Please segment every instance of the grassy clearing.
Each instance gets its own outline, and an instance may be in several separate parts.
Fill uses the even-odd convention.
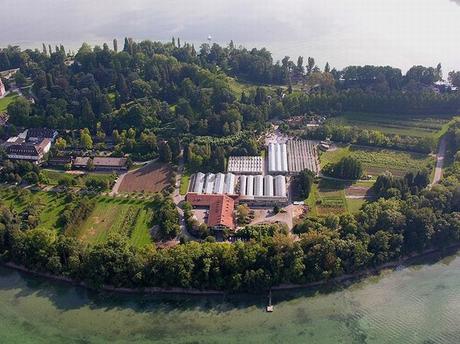
[[[188,172],[184,172],[184,174],[182,174],[180,181],[180,186],[179,191],[180,195],[185,195],[187,192],[189,187],[190,181],[190,175]]]
[[[403,136],[426,137],[438,137],[440,132],[444,129],[444,125],[450,121],[451,117],[445,116],[440,116],[436,118],[418,117],[405,117],[387,114],[380,114],[382,115],[363,113],[345,113],[339,116],[329,119],[329,122],[348,126],[354,126],[365,129],[372,130],[378,130],[387,134],[395,134]]]
[[[366,201],[365,199],[354,199],[346,198],[346,189],[350,187],[371,187],[373,182],[367,182],[347,183],[321,179],[319,183],[315,183],[312,188],[309,198],[305,202],[310,209],[309,216],[316,217],[322,217],[331,214],[356,213]]]
[[[1,99],[0,100],[0,113],[6,111],[9,104],[18,98],[20,96],[16,93],[10,93],[5,97]]]
[[[112,232],[127,235],[132,243],[138,246],[142,246],[151,242],[149,231],[151,225],[152,213],[147,207],[147,203],[143,201],[124,199],[118,199],[107,197],[100,197],[95,208],[89,217],[81,226],[79,238],[84,241],[93,244],[104,242]]]
[[[386,171],[391,171],[394,175],[401,176],[409,171],[422,169],[426,168],[432,171],[434,164],[434,158],[425,154],[402,151],[356,146],[342,146],[336,150],[322,153],[320,157],[321,166],[323,167],[329,163],[335,163],[346,156],[351,156],[356,158],[362,163],[366,174],[378,175]]]

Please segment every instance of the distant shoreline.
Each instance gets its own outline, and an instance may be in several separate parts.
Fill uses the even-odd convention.
[[[174,287],[174,288],[151,287],[145,288],[119,288],[108,285],[103,285],[100,289],[92,288],[84,282],[79,282],[70,278],[32,270],[20,265],[11,262],[1,263],[4,267],[8,268],[53,281],[61,282],[90,290],[96,291],[113,292],[121,294],[170,294],[185,295],[208,296],[222,296],[228,294],[228,291],[187,288]],[[283,284],[271,287],[271,291],[282,291],[308,289],[333,284],[340,284],[348,281],[357,280],[365,277],[374,276],[386,269],[394,269],[402,264],[413,264],[417,260],[421,258],[428,257],[448,251],[453,251],[445,255],[455,254],[460,247],[460,242],[442,249],[429,249],[419,254],[415,254],[399,259],[401,260],[386,263],[374,268],[367,269],[351,274],[346,274],[329,279],[301,284]],[[236,292],[233,294],[251,294],[251,292]],[[261,290],[256,293],[261,293]]]

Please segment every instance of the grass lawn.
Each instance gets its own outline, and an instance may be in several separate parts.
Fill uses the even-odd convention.
[[[402,151],[356,146],[342,146],[336,150],[322,153],[320,157],[321,166],[323,167],[329,163],[335,163],[344,157],[350,155],[361,161],[366,174],[370,174],[376,176],[381,174],[387,170],[398,176],[402,176],[409,171],[427,168],[431,171],[434,165],[434,158],[425,154]]]
[[[367,201],[363,199],[348,199],[346,200],[348,211],[349,213],[354,214],[358,213],[360,209]]]
[[[444,126],[451,120],[451,116],[439,116],[435,118],[421,117],[415,117],[401,116],[386,114],[374,114],[347,112],[340,116],[334,117],[328,120],[329,122],[348,126],[355,126],[363,129],[374,130],[378,130],[387,134],[395,134],[403,136],[426,137],[439,137],[438,133],[442,132],[445,128]]]
[[[373,182],[372,181],[349,183],[321,179],[319,183],[315,183],[312,188],[309,198],[305,202],[310,209],[309,216],[316,217],[321,217],[326,216],[329,214],[335,214],[337,215],[349,212],[353,214],[358,212],[361,207],[366,201],[365,199],[358,199],[346,198],[346,189],[350,187],[364,187],[368,188],[372,186]]]
[[[9,104],[19,97],[20,96],[16,93],[10,93],[5,97],[1,99],[0,100],[0,113],[6,111]]]
[[[108,237],[110,233],[126,234],[134,245],[142,246],[151,242],[149,232],[152,215],[151,211],[147,207],[147,202],[136,200],[109,198],[111,197],[100,197],[97,202],[95,208],[91,214],[81,226],[79,238],[84,241],[94,244],[104,242]]]
[[[185,195],[187,192],[189,187],[190,179],[190,175],[188,172],[184,172],[181,177],[179,191],[180,195]]]

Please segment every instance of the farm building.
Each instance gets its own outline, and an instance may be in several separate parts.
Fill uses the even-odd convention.
[[[239,201],[242,203],[246,203],[253,206],[272,206],[276,204],[280,205],[284,205],[288,202],[286,182],[286,177],[282,175],[278,175],[274,177],[270,175],[262,176],[253,176],[240,176],[239,191],[240,196]]]
[[[96,170],[113,171],[123,171],[127,170],[127,159],[125,158],[107,157],[94,157],[93,159],[93,163],[94,167]]]
[[[192,207],[202,207],[209,208],[209,214],[207,222],[208,226],[216,230],[221,230],[225,228],[233,229],[235,226],[233,215],[234,208],[235,204],[233,199],[226,195],[213,195],[205,194],[207,195],[192,193],[188,193],[186,197],[187,202],[191,203]]]
[[[306,140],[290,140],[287,144],[288,169],[290,174],[296,174],[306,169],[310,170],[316,174],[319,172],[319,164],[317,156],[316,144],[312,141]]]
[[[216,174],[210,173],[205,175],[204,173],[199,172],[194,175],[192,185],[191,192],[199,194],[228,194],[232,195],[235,194],[235,190],[237,178],[234,174],[230,173],[224,174],[220,173]]]
[[[262,174],[264,166],[263,165],[263,158],[259,156],[230,156],[228,163],[228,172],[238,174]]]
[[[48,153],[51,147],[51,139],[43,139],[36,142],[24,142],[20,140],[14,142],[8,141],[5,146],[6,150],[7,158],[15,160],[25,160],[37,164],[43,163],[45,154]]]
[[[92,158],[88,157],[76,157],[73,162],[73,167],[79,169],[88,169],[91,163],[95,170],[102,171],[127,171],[127,158],[103,157],[96,157]]]
[[[282,143],[270,143],[268,149],[268,172],[271,174],[283,174],[288,172],[287,151],[286,144]]]

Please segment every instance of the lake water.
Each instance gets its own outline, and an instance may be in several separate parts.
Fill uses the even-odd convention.
[[[458,38],[460,34],[460,0],[237,0],[129,0],[0,0],[0,46],[11,44],[41,48],[41,43],[63,43],[74,50],[83,41],[93,43],[111,42],[115,36],[120,40],[126,35],[139,39],[168,40],[173,36],[198,44],[207,40],[209,34],[214,41],[227,44],[232,38],[235,42],[246,46],[269,47],[277,60],[287,55],[296,59],[298,55],[313,56],[322,67],[326,61],[339,68],[353,64],[368,64],[391,65],[406,69],[415,64],[434,65],[442,61],[445,71],[460,69]]]
[[[344,288],[321,293],[308,291],[273,293],[275,312],[270,314],[265,312],[266,296],[201,297],[177,296],[139,296],[89,292],[84,289],[47,281],[0,267],[0,343],[7,343],[185,343],[303,343],[316,344],[343,343],[392,344],[399,343],[460,344],[460,252],[440,261],[384,272],[381,276],[368,278]]]

